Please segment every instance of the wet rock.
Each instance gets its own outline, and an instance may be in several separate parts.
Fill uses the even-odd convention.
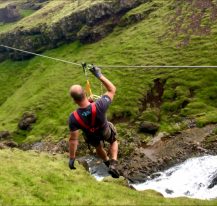
[[[168,177],[172,175],[174,171],[173,171],[166,173],[167,178]]]
[[[8,139],[10,137],[10,133],[7,131],[1,131],[0,134],[0,139]]]
[[[17,21],[21,17],[18,10],[17,9],[16,5],[10,4],[3,8],[0,8],[0,22],[7,23]]]
[[[167,189],[164,191],[168,194],[170,194],[174,193],[174,191],[169,189]]]
[[[151,177],[149,178],[154,179],[161,176],[161,173],[154,173],[149,176]]]
[[[159,129],[159,125],[158,124],[146,121],[145,121],[141,123],[139,127],[139,132],[151,134],[155,134],[158,130]]]
[[[187,196],[191,196],[191,195],[190,191],[186,191],[184,194]]]
[[[27,112],[25,113],[24,113],[21,119],[22,120],[20,120],[18,125],[19,129],[24,130],[31,130],[32,128],[32,124],[36,122],[37,119],[35,114],[31,112]]]
[[[129,177],[128,176],[128,180],[131,181],[129,182],[133,184],[137,184],[145,182],[147,180],[147,176],[143,174],[137,174],[137,175]]]
[[[216,184],[217,186],[217,173],[213,176],[211,184],[208,186],[208,189],[210,189],[214,187]]]
[[[86,171],[89,171],[89,166],[86,159],[84,158],[81,158],[77,159],[79,163],[80,164],[84,167]]]

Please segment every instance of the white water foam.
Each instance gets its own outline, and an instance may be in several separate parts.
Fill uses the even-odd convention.
[[[108,173],[108,169],[105,165],[100,159],[93,156],[89,156],[85,158],[87,163],[89,167],[89,171],[92,176],[98,181],[102,181],[105,177],[110,176]]]
[[[187,160],[183,163],[169,169],[163,172],[156,178],[147,181],[141,184],[133,184],[132,186],[137,190],[141,191],[151,189],[158,191],[166,197],[179,197],[183,196],[200,199],[210,199],[217,198],[217,184],[212,188],[208,189],[208,187],[211,183],[215,175],[217,175],[217,156],[202,156],[204,157],[192,158]]]

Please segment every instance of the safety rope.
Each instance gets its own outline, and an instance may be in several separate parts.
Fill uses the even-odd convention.
[[[94,101],[95,100],[100,98],[101,96],[96,95],[92,93],[90,82],[88,76],[88,70],[92,68],[93,66],[94,65],[85,64],[87,63],[82,63],[83,70],[86,78],[86,86],[85,88],[87,97],[88,97],[90,102]],[[102,85],[101,86],[102,88]]]
[[[207,65],[202,66],[194,65],[196,66],[184,65],[180,66],[174,65],[140,65],[101,65],[100,68],[217,68],[217,66],[213,66]],[[27,51],[26,50],[18,49],[13,47],[2,45],[0,45],[0,47],[5,47],[3,48],[11,49],[17,51],[18,51],[29,54],[41,57],[50,59],[61,62],[78,66],[81,66],[81,63],[77,63],[52,57]]]

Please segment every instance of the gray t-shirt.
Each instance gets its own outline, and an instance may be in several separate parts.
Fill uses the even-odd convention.
[[[108,122],[106,116],[106,112],[108,108],[111,103],[111,100],[109,96],[105,95],[103,96],[95,102],[96,106],[96,116],[95,125],[103,129],[107,127],[108,127]],[[89,107],[83,108],[78,108],[77,111],[80,117],[86,125],[91,125],[91,120],[92,122],[91,116],[92,118],[91,109],[91,105],[87,106]],[[69,127],[70,131],[75,131],[79,129],[82,129],[88,136],[88,132],[89,133],[87,129],[81,127],[75,118],[73,113],[72,113],[69,118]]]

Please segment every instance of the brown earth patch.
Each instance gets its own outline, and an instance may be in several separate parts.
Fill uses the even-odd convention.
[[[120,168],[122,175],[130,179],[135,182],[144,181],[147,177],[156,172],[161,171],[170,167],[176,164],[184,161],[189,158],[203,155],[208,154],[217,154],[217,151],[213,145],[214,142],[217,144],[216,140],[212,143],[212,146],[206,144],[206,140],[212,135],[214,130],[217,126],[215,125],[209,125],[203,128],[193,128],[185,130],[175,135],[170,136],[160,134],[152,139],[152,141],[147,144],[136,147],[129,157],[124,158],[120,160]]]

